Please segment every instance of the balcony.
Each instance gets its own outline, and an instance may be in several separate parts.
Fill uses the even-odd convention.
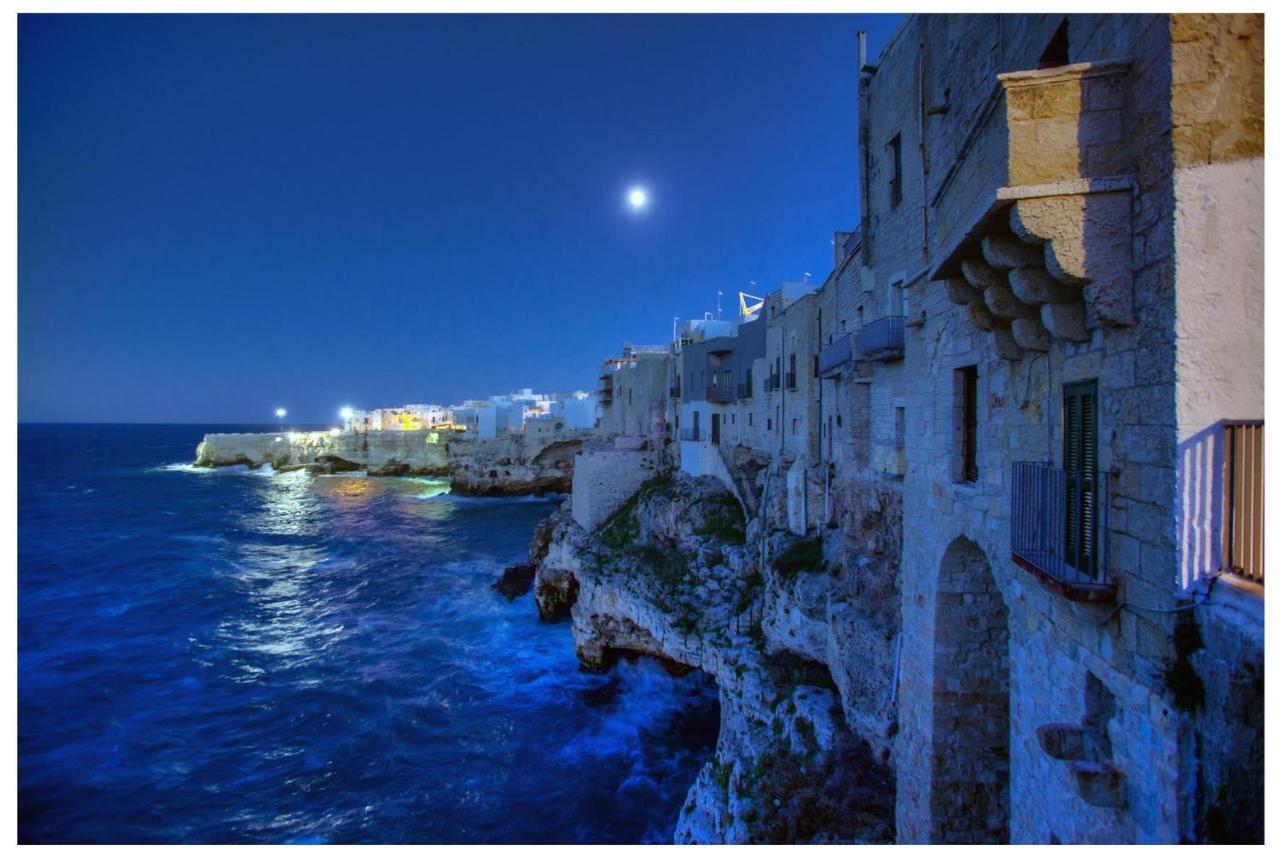
[[[772,392],[777,391],[780,387],[780,379],[778,373],[772,373],[765,378],[765,392]]]
[[[739,400],[750,400],[753,396],[752,382],[749,381],[737,384],[737,396]]]
[[[838,378],[840,366],[853,360],[853,339],[851,334],[845,334],[820,351],[818,358],[817,372],[820,378]]]
[[[875,321],[865,326],[860,330],[857,343],[859,353],[868,359],[885,360],[901,359],[904,354],[904,316],[888,316]]]
[[[1224,505],[1222,550],[1224,571],[1258,582],[1263,582],[1263,493],[1264,487],[1263,464],[1263,420],[1250,421],[1230,421],[1223,424],[1225,443],[1223,491],[1225,499]]]
[[[797,390],[797,376],[795,371],[791,371],[786,373],[786,386],[788,390]]]
[[[706,399],[709,402],[722,403],[729,403],[733,401],[734,391],[732,385],[712,384],[706,387]]]
[[[1113,599],[1117,590],[1107,576],[1107,494],[1105,478],[1085,474],[1069,473],[1045,463],[1015,462],[1012,468],[1011,517],[1011,557],[1014,562],[1069,599],[1077,601],[1104,601]]]
[[[601,405],[606,406],[611,406],[613,399],[612,389],[601,389],[598,393],[598,400]]]
[[[669,396],[673,399],[680,399],[681,397],[682,390],[680,385],[672,385],[669,389]]]

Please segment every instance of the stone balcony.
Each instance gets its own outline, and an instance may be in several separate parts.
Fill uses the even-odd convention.
[[[1128,62],[1081,63],[1050,69],[1008,73],[998,76],[1005,117],[983,139],[988,150],[1002,145],[1007,151],[1003,166],[987,170],[988,187],[944,245],[945,254],[931,279],[946,281],[949,299],[964,307],[976,327],[992,335],[995,353],[1012,361],[1030,353],[1048,351],[1054,341],[1083,342],[1091,329],[1132,325],[1131,204],[1134,183],[1127,173],[1133,159],[1127,139]]]

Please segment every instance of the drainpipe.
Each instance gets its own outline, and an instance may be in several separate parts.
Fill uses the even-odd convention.
[[[825,465],[824,496],[824,527],[829,526],[831,518],[831,465],[829,461]]]
[[[822,448],[821,436],[824,424],[823,403],[824,388],[822,378],[818,377],[819,390],[818,401],[818,405],[820,428],[820,439],[819,444],[818,457],[821,458]],[[822,346],[821,340],[822,334],[822,312],[820,304],[817,313],[817,345],[820,353]]]
[[[779,434],[780,438],[779,447],[779,457],[785,448],[786,396],[787,387],[786,386],[785,377],[782,372],[783,362],[787,357],[786,348],[786,332],[784,327],[781,334],[781,341],[782,351],[778,358],[779,369],[778,373],[779,379],[780,405]]]
[[[859,115],[858,134],[860,164],[860,186],[862,241],[862,264],[868,268],[871,264],[868,173],[869,169],[868,133],[868,102],[866,88],[869,72],[867,68],[866,31],[858,31],[859,53],[858,108]]]
[[[923,22],[921,22],[921,32],[918,53],[918,145],[923,194],[921,199],[922,219],[922,257],[925,264],[929,263],[929,241],[927,165],[925,137],[925,117],[926,113],[925,94],[925,43],[923,31]]]
[[[807,535],[809,527],[808,492],[808,483],[807,464],[802,464],[802,535]]]

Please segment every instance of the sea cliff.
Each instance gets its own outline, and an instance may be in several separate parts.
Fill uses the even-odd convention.
[[[714,676],[720,690],[721,726],[715,757],[700,772],[683,805],[675,836],[677,842],[892,842],[894,791],[888,760],[893,626],[857,602],[861,590],[846,587],[855,574],[837,567],[845,558],[841,539],[795,538],[759,517],[747,520],[736,496],[718,480],[665,471],[651,478],[605,522],[590,533],[575,521],[570,503],[540,526],[529,551],[536,570],[533,590],[542,618],[571,618],[578,658],[585,669],[607,668],[621,655],[649,655],[667,663],[673,673],[698,668]],[[763,514],[784,506],[766,502]]]
[[[566,493],[571,489],[573,457],[593,432],[551,428],[505,433],[487,441],[459,433],[414,431],[243,433],[207,433],[196,449],[195,465],[204,467],[245,466],[254,468],[270,466],[278,470],[306,469],[314,474],[365,470],[369,475],[450,477],[455,493],[481,495],[506,495]]]

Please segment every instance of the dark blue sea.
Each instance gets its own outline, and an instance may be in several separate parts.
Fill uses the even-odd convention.
[[[714,685],[704,676],[671,677],[652,661],[624,662],[605,676],[579,673],[568,623],[541,624],[530,596],[509,603],[490,588],[505,566],[523,559],[535,523],[559,506],[555,499],[456,498],[438,481],[192,469],[194,449],[205,430],[251,430],[248,426],[19,425],[19,840],[27,842],[669,842],[687,788],[713,748],[719,717]]]

